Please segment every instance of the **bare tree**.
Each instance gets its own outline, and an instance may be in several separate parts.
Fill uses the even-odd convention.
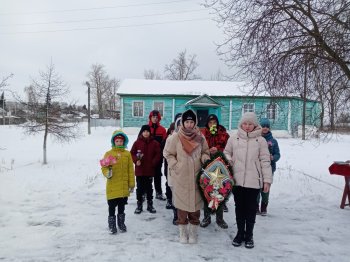
[[[199,65],[197,61],[196,60],[196,55],[190,55],[186,56],[186,50],[184,50],[179,53],[177,57],[170,64],[165,66],[165,68],[166,78],[172,80],[191,80],[200,79],[200,76],[194,74],[194,72],[198,66]]]
[[[213,81],[225,81],[226,79],[223,73],[222,73],[220,69],[218,69],[216,73],[211,75],[210,80]]]
[[[278,95],[295,95],[300,94],[305,99],[317,99],[323,102],[323,113],[329,110],[331,119],[334,115],[338,101],[342,101],[339,96],[340,88],[349,90],[350,72],[350,19],[350,2],[343,0],[308,1],[300,0],[269,0],[265,1],[255,0],[250,1],[242,0],[233,1],[225,0],[206,0],[206,5],[215,11],[217,21],[223,29],[226,37],[225,41],[218,45],[218,52],[230,66],[235,66],[240,69],[236,75],[244,75],[252,82],[256,92],[267,91],[273,96]],[[328,101],[330,95],[332,102]]]
[[[3,90],[7,85],[8,87],[8,80],[13,77],[13,74],[10,74],[10,75],[3,77],[2,78],[0,81],[0,90]]]
[[[207,6],[215,9],[217,16],[217,20],[222,27],[227,38],[219,47],[219,53],[225,56],[227,63],[239,65],[244,72],[255,78],[259,75],[266,74],[271,78],[279,70],[292,73],[289,69],[294,67],[294,62],[304,58],[326,62],[340,68],[344,75],[350,80],[350,36],[349,18],[350,14],[350,2],[345,0],[306,1],[302,0],[269,0],[265,1],[255,0],[250,1],[242,0],[233,1],[225,0],[207,0]],[[264,75],[259,80],[266,83]]]
[[[105,104],[107,111],[111,112],[111,116],[116,118],[116,114],[112,114],[117,110],[117,107],[119,103],[120,98],[117,94],[117,90],[118,90],[120,84],[120,80],[118,80],[114,78],[111,78],[107,83],[107,87],[105,97],[106,104]]]
[[[145,79],[156,80],[161,80],[162,78],[158,71],[152,70],[154,69],[148,69],[150,70],[145,69],[144,72],[144,77]]]
[[[77,137],[77,123],[65,123],[59,120],[60,112],[60,108],[57,102],[70,92],[69,90],[61,78],[55,71],[55,68],[52,61],[45,71],[40,71],[38,80],[33,79],[31,84],[26,90],[28,97],[27,108],[28,106],[28,113],[27,117],[29,121],[22,125],[28,134],[34,134],[43,133],[44,137],[43,142],[43,164],[47,164],[47,138],[49,134],[54,136],[54,138],[61,142],[68,142]]]
[[[103,64],[94,64],[91,66],[91,70],[88,74],[89,82],[91,86],[92,92],[92,97],[95,101],[97,106],[98,113],[100,118],[103,118],[105,115],[107,110],[114,108],[117,101],[116,91],[119,85],[119,80],[114,79],[110,79],[110,78],[105,69]]]

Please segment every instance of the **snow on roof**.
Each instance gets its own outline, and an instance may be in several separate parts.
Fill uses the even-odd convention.
[[[187,81],[167,80],[158,80],[136,79],[126,79],[122,81],[122,82],[118,90],[118,95],[201,95],[206,94],[210,96],[247,96],[251,88],[244,82],[215,81],[203,81],[191,80]]]

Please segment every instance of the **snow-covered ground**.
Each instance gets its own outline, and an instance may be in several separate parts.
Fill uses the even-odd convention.
[[[328,167],[335,160],[349,160],[350,136],[345,135],[334,137],[325,144],[315,140],[303,141],[295,139],[280,138],[279,142],[282,156],[276,172],[271,194],[267,217],[258,216],[254,236],[256,246],[252,251],[243,247],[235,248],[230,244],[236,232],[233,197],[228,203],[229,211],[223,215],[230,227],[226,230],[219,228],[214,222],[208,228],[199,230],[199,243],[195,245],[185,245],[178,243],[178,228],[172,224],[172,211],[165,209],[165,203],[155,199],[156,214],[144,212],[137,216],[133,213],[136,206],[135,193],[130,198],[126,210],[126,224],[129,232],[122,234],[110,235],[107,230],[107,204],[105,198],[105,179],[100,173],[99,160],[110,147],[110,137],[115,128],[93,128],[90,136],[86,135],[87,126],[83,125],[80,139],[69,144],[62,145],[50,140],[48,144],[48,165],[42,166],[42,136],[27,136],[14,126],[0,126],[0,261],[193,261],[350,261],[349,245],[350,227],[350,208],[339,209],[344,183],[344,177],[328,175]],[[134,129],[124,129],[130,138],[129,149],[134,141],[138,130]]]

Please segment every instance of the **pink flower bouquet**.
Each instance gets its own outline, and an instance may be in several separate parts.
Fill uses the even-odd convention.
[[[116,164],[117,163],[117,159],[114,157],[110,155],[104,158],[105,159],[100,160],[100,163],[101,167],[108,167],[109,169],[107,176],[107,178],[111,178],[113,174],[112,173],[112,165]]]

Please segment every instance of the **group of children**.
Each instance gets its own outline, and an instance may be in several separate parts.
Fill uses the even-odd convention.
[[[164,157],[164,170],[167,178],[166,189],[167,202],[166,207],[174,210],[174,216],[173,223],[179,226],[180,243],[196,243],[198,238],[198,226],[207,227],[211,222],[211,211],[203,203],[196,178],[204,162],[218,151],[223,152],[233,169],[235,185],[233,191],[237,228],[237,234],[233,240],[232,245],[240,247],[244,241],[246,248],[254,248],[253,232],[256,214],[266,215],[270,188],[277,161],[281,158],[277,141],[271,136],[269,119],[263,118],[259,123],[255,114],[251,112],[243,114],[238,126],[237,134],[230,137],[225,128],[219,124],[218,117],[213,114],[208,116],[206,127],[201,131],[197,125],[197,117],[194,111],[190,109],[176,116],[167,133],[159,122],[161,117],[158,111],[154,110],[150,113],[148,125],[143,125],[135,142],[129,152],[125,149],[128,141],[127,135],[120,130],[114,132],[112,136],[112,149],[105,153],[105,157],[113,156],[118,160],[110,167],[102,167],[102,171],[107,180],[106,192],[109,209],[108,223],[111,233],[117,233],[116,222],[120,232],[126,232],[124,207],[128,197],[135,187],[135,175],[137,187],[136,191],[137,207],[134,214],[140,214],[143,210],[143,205],[145,194],[147,201],[147,210],[152,213],[156,212],[153,205],[153,194],[152,183],[154,178],[157,199],[164,200],[161,189],[161,172],[162,162]],[[216,211],[216,223],[222,228],[228,227],[223,217],[223,212],[227,209],[226,204]],[[200,222],[200,211],[204,207],[204,219]],[[116,207],[118,207],[117,222],[115,214]],[[260,207],[260,193],[262,202]]]

